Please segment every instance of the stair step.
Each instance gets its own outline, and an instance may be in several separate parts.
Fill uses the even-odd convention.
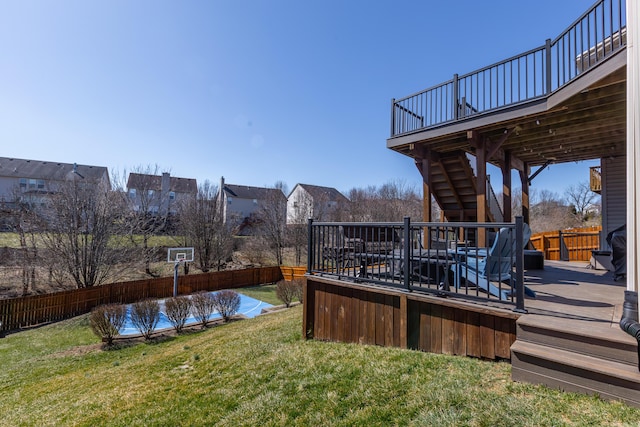
[[[560,319],[556,322],[551,322],[546,318],[541,324],[535,316],[522,316],[516,323],[518,341],[524,341],[564,350],[571,351],[599,358],[626,364],[638,369],[638,344],[635,339],[619,329],[613,328],[604,331],[585,325],[582,329],[573,327],[571,331],[564,329],[564,322]]]
[[[635,406],[640,406],[640,373],[637,368],[625,363],[608,360],[558,348],[524,341],[518,339],[511,348],[512,379],[515,381],[541,384],[567,391],[591,394],[597,394],[608,400],[620,400]]]

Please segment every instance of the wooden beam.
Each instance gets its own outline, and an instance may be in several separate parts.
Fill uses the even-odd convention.
[[[502,169],[503,193],[503,220],[506,222],[512,222],[512,211],[511,206],[512,200],[512,196],[511,169],[511,151],[507,151],[503,154],[505,155]]]
[[[508,138],[517,128],[516,126],[509,129],[505,129],[504,133],[500,137],[497,141],[493,142],[489,139],[486,149],[487,150],[486,159],[491,159],[498,151]],[[502,151],[502,157],[504,154]]]
[[[521,183],[522,195],[522,211],[523,221],[528,224],[530,224],[529,211],[530,211],[529,188],[529,180],[528,182],[529,168],[525,163],[525,170],[519,171]]]

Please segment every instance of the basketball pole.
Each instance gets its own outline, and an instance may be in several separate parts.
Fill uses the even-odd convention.
[[[173,295],[175,298],[178,294],[178,269],[181,261],[176,259],[174,263],[174,278]]]

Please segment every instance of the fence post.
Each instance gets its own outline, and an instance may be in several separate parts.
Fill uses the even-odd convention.
[[[403,271],[404,285],[407,290],[411,291],[410,282],[410,275],[409,277],[410,265],[411,260],[410,257],[411,246],[410,237],[410,217],[404,217],[403,232],[404,243],[403,246],[404,250]]]
[[[515,224],[516,230],[516,245],[515,258],[516,270],[515,274],[516,304],[515,312],[527,313],[524,304],[524,245],[523,226],[524,222],[522,216],[517,216]]]

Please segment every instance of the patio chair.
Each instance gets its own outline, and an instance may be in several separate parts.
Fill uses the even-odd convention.
[[[514,289],[500,288],[499,282],[512,284],[513,280],[513,265],[516,246],[516,240],[513,234],[515,230],[510,228],[501,228],[497,234],[492,245],[488,250],[484,248],[467,250],[458,255],[462,258],[454,268],[454,285],[459,289],[463,284],[463,278],[467,286],[475,286],[503,300],[507,300]],[[528,225],[524,223],[523,234],[523,243],[525,248],[531,235],[531,231]],[[525,285],[525,294],[535,298],[535,293]],[[497,286],[492,282],[498,282]]]

